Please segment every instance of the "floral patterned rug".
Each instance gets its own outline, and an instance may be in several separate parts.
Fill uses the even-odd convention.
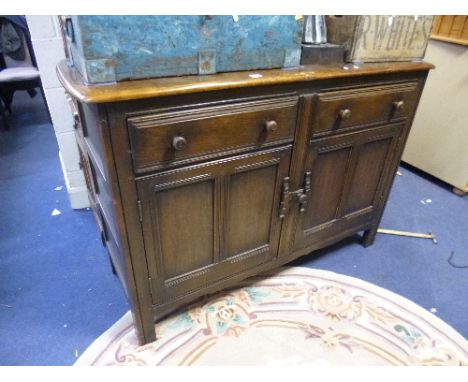
[[[238,288],[216,294],[194,304],[155,325],[158,341],[144,346],[138,346],[129,312],[92,344],[74,365],[327,365],[468,365],[468,342],[452,328],[428,311],[406,299],[389,291],[358,279],[326,271],[293,267],[251,278],[239,284]]]

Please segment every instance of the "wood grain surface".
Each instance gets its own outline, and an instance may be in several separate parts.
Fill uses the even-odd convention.
[[[357,77],[375,74],[381,74],[427,70],[434,68],[432,64],[423,62],[381,63],[363,64],[357,67],[351,64],[324,66],[307,65],[296,68],[223,73],[203,76],[187,76],[160,78],[119,82],[110,84],[87,86],[76,72],[64,60],[57,65],[57,73],[60,81],[67,91],[81,102],[90,103],[100,103],[124,101],[209,91],[291,83],[345,77]]]

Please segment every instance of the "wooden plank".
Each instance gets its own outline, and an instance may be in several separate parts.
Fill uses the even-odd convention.
[[[432,36],[431,39],[435,40],[442,41],[455,44],[461,45],[468,46],[468,32],[467,34],[467,38],[463,39],[457,38],[448,37],[444,36]]]
[[[467,17],[466,15],[465,20],[461,35],[461,39],[468,41],[468,15]]]
[[[468,16],[462,15],[458,15],[454,16],[436,16],[431,36],[432,39],[456,44],[468,46]]]
[[[377,231],[378,233],[387,234],[410,237],[421,238],[431,239],[436,245],[437,243],[436,237],[434,234],[430,233],[424,234],[426,233],[421,233],[405,231],[396,230],[390,229],[378,228]]]
[[[450,31],[449,36],[453,38],[460,38],[462,34],[465,21],[467,17],[465,16],[454,16],[454,19],[452,27]]]
[[[432,35],[434,35],[438,34],[440,27],[442,19],[442,16],[435,16],[432,31]]]
[[[453,23],[454,17],[455,16],[443,16],[438,34],[440,36],[447,36],[447,38],[450,34],[450,31]]]

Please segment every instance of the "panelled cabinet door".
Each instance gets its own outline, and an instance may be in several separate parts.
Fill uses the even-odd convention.
[[[309,145],[301,174],[304,178],[304,190],[306,202],[302,205],[291,204],[288,221],[291,251],[296,251],[319,244],[323,241],[351,230],[375,218],[386,180],[392,176],[397,164],[396,148],[404,123],[400,123],[349,134],[311,140]]]
[[[287,175],[292,148],[288,147],[224,159],[169,171],[137,180],[137,184],[141,207],[141,215],[148,266],[153,292],[153,304],[161,304],[173,297],[181,296],[273,259],[277,256],[281,223],[279,216],[279,198],[281,191],[281,179]]]

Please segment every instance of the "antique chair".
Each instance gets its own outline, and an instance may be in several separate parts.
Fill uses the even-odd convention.
[[[1,54],[0,61],[0,68],[3,68],[0,72],[0,114],[4,129],[8,129],[8,125],[5,111],[8,111],[10,116],[12,112],[11,107],[14,93],[19,90],[27,91],[30,96],[34,97],[37,93],[35,89],[39,88],[45,101],[40,75],[35,63],[35,59],[30,40],[26,38],[25,33],[22,33],[21,37],[25,48],[25,56],[24,60],[19,61],[12,58],[5,54]],[[3,20],[12,21],[4,17],[0,17],[0,23]],[[46,103],[46,109],[48,110]]]

